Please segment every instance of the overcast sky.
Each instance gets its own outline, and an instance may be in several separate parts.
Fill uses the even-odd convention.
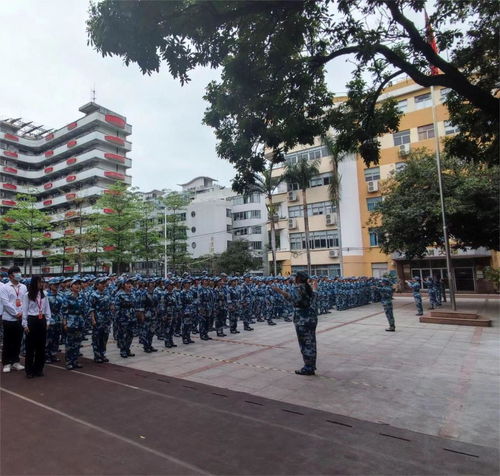
[[[229,163],[218,158],[215,150],[216,142],[212,129],[200,123],[207,105],[202,98],[206,84],[219,76],[216,71],[202,68],[191,73],[191,83],[183,87],[169,75],[167,67],[150,76],[143,76],[136,65],[125,66],[120,58],[103,58],[88,45],[85,25],[89,0],[0,0],[0,55],[2,67],[0,78],[0,118],[21,117],[44,125],[49,128],[59,128],[81,116],[78,108],[91,100],[91,90],[95,84],[97,103],[126,116],[133,129],[131,140],[133,149],[131,153],[133,185],[144,191],[167,188],[176,189],[177,184],[186,182],[199,175],[206,175],[219,180],[222,185],[229,186],[234,175],[233,168]],[[335,63],[335,75],[329,74],[329,84],[333,91],[342,92],[349,77],[350,66]]]

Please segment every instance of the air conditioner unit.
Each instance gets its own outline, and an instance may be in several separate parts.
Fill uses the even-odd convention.
[[[288,194],[288,201],[296,201],[298,200],[298,196],[296,191],[289,191]]]
[[[403,156],[407,156],[410,153],[411,147],[409,143],[405,144],[401,144],[399,147],[399,155],[403,157]]]
[[[289,219],[288,220],[288,229],[296,229],[297,227],[297,220],[295,218],[291,218]]]
[[[372,180],[374,181],[369,181],[367,182],[367,186],[368,192],[376,192],[380,189],[379,188],[378,180]]]
[[[337,225],[337,214],[335,213],[329,213],[325,215],[325,219],[326,225]]]
[[[329,250],[329,257],[332,258],[337,258],[339,255],[339,250],[335,249],[331,250]]]

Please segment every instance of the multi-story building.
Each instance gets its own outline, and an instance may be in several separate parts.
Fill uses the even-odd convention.
[[[262,260],[262,266],[251,272],[255,274],[262,274],[267,272],[266,252],[267,236],[266,224],[267,220],[267,214],[265,200],[263,195],[256,193],[244,196],[235,194],[232,190],[216,183],[217,181],[209,177],[202,176],[195,178],[184,184],[180,184],[181,192],[188,194],[191,199],[190,203],[181,213],[182,223],[186,228],[186,237],[187,249],[191,257],[198,258],[208,255],[219,254],[227,250],[228,244],[235,240],[243,240],[248,241],[250,250],[254,256]],[[155,190],[143,194],[144,199],[156,202],[155,215],[160,226],[165,224],[164,210],[158,199],[164,192]],[[163,272],[162,263],[158,263],[153,268],[153,272],[159,274]],[[135,263],[134,268],[139,271],[144,271],[144,263]]]
[[[335,275],[340,273],[339,246],[338,235],[342,236],[343,276],[380,276],[390,271],[396,271],[400,278],[408,279],[412,276],[426,277],[431,274],[446,277],[445,255],[439,250],[430,248],[425,259],[409,261],[397,254],[389,256],[383,253],[378,245],[378,233],[376,227],[369,225],[370,213],[382,198],[379,187],[379,183],[404,166],[406,158],[413,148],[426,148],[435,152],[435,141],[432,114],[432,99],[430,89],[422,87],[411,80],[404,80],[387,87],[380,99],[394,98],[403,114],[398,133],[386,134],[380,138],[380,161],[378,165],[367,168],[359,156],[347,156],[340,164],[341,186],[340,215],[340,232],[337,226],[338,217],[329,200],[327,185],[330,179],[331,167],[328,151],[319,141],[313,146],[298,148],[287,155],[286,160],[292,162],[302,157],[320,158],[320,175],[312,180],[306,196],[309,204],[311,254],[313,273]],[[278,243],[278,258],[282,272],[286,273],[304,268],[306,264],[300,191],[293,190],[294,184],[281,184],[273,200],[280,203]],[[498,253],[484,249],[470,249],[465,251],[454,251],[452,259],[458,290],[483,291],[489,286],[481,271],[486,265],[498,265]],[[439,137],[443,138],[456,132],[448,121],[448,112],[443,102],[448,92],[447,88],[434,88],[434,99]],[[274,174],[282,175],[284,168],[277,168]]]
[[[131,159],[126,155],[131,149],[131,144],[127,139],[132,129],[124,116],[100,106],[93,101],[79,108],[84,116],[56,130],[47,131],[17,119],[0,121],[0,214],[5,214],[9,208],[16,206],[16,195],[20,193],[34,195],[37,201],[36,207],[50,215],[51,227],[46,233],[47,239],[73,235],[79,232],[76,223],[80,214],[90,213],[96,200],[116,181],[132,183],[127,171],[131,166]],[[47,259],[53,251],[48,249],[34,251],[34,273],[57,273],[74,271],[74,267],[51,266]],[[0,267],[23,263],[23,252],[10,248],[0,250]]]

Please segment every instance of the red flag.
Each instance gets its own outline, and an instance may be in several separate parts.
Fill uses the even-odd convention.
[[[438,54],[438,49],[436,40],[433,31],[428,14],[424,7],[425,20],[426,32],[426,36],[427,42],[431,47],[436,54]],[[439,68],[431,64],[430,71],[431,69],[431,75],[437,75],[441,73]]]

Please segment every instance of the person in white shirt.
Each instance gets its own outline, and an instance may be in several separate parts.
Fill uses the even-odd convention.
[[[25,368],[19,362],[19,356],[23,334],[23,329],[21,321],[22,317],[22,300],[27,291],[26,285],[20,283],[22,276],[20,268],[16,265],[8,269],[9,284],[7,283],[0,288],[0,300],[3,307],[2,319],[3,333],[3,343],[2,356],[3,372],[6,373],[10,372],[12,368],[16,370],[22,370]]]
[[[25,366],[27,378],[39,377],[43,376],[43,369],[45,361],[45,353],[47,328],[51,319],[51,312],[49,302],[43,290],[44,284],[43,278],[39,276],[32,276],[27,292],[23,299],[23,311],[22,324],[26,337],[26,351]]]

